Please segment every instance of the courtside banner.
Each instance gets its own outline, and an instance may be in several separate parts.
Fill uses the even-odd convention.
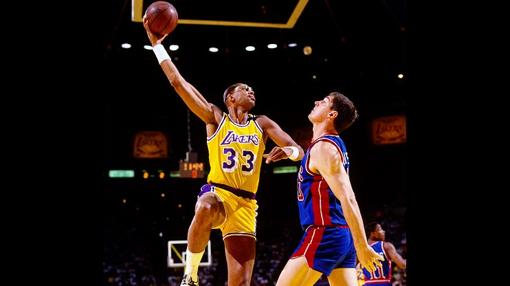
[[[407,139],[406,122],[406,115],[396,115],[394,116],[390,116],[377,118],[372,121],[372,140],[373,144],[379,145],[386,144],[394,144],[405,143]]]
[[[135,134],[133,148],[133,154],[134,158],[168,158],[168,144],[167,139],[163,132],[157,131],[141,131]]]

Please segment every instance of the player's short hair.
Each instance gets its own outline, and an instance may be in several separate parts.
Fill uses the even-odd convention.
[[[232,93],[235,89],[236,88],[244,83],[236,83],[234,84],[233,84],[228,87],[227,88],[224,92],[223,95],[223,101],[225,104],[228,96],[228,95]]]
[[[352,101],[340,92],[332,92],[328,95],[332,97],[332,110],[338,111],[338,115],[334,122],[335,129],[340,133],[352,125],[355,120],[359,117],[357,110]]]
[[[367,223],[365,226],[365,231],[367,238],[369,238],[371,233],[374,232],[378,224],[380,224],[380,223],[376,221],[374,221]]]

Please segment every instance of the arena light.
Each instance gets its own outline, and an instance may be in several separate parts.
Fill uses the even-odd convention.
[[[219,51],[220,50],[216,47],[210,47],[209,50],[210,52],[215,53]]]
[[[180,172],[181,171],[171,171],[170,173],[170,177],[174,178],[178,177],[177,178],[181,177]]]
[[[401,72],[399,75],[398,73],[398,78],[401,79],[405,78],[404,77],[404,76]]]
[[[312,47],[310,46],[305,46],[303,49],[303,54],[307,56],[311,55],[312,53]]]
[[[250,51],[255,51],[255,47],[253,46],[246,46],[245,49],[247,51],[252,52]]]
[[[277,44],[271,43],[266,46],[270,49],[274,49],[277,48]]]
[[[169,46],[170,51],[177,51],[179,49],[179,45],[173,44]]]
[[[289,42],[288,47],[296,47],[297,45],[297,43],[293,42],[291,43],[290,44]]]
[[[149,50],[153,50],[153,47],[149,45],[144,45],[144,49]]]
[[[125,49],[127,49],[131,48],[131,44],[127,43],[123,43],[122,45],[121,43],[121,47]]]
[[[274,167],[273,170],[273,174],[278,174],[293,173],[297,173],[298,169],[297,166],[281,166],[279,167]]]
[[[135,174],[134,175],[134,170],[109,170],[109,177],[112,178],[133,178]]]

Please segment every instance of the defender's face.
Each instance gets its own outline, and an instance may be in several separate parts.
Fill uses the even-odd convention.
[[[332,101],[332,97],[330,96],[326,96],[325,98],[319,101],[315,101],[315,104],[308,117],[311,122],[320,122],[326,119],[328,115],[328,114],[331,110]]]

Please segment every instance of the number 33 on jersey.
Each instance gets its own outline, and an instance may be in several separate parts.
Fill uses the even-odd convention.
[[[228,114],[224,113],[223,118],[219,125],[217,130],[212,136],[208,138],[207,143],[209,153],[210,171],[207,181],[217,183],[228,185],[233,187],[255,193],[258,187],[260,170],[265,148],[265,144],[262,130],[255,120],[255,116],[250,114],[248,121],[244,124],[238,124],[232,121]]]

